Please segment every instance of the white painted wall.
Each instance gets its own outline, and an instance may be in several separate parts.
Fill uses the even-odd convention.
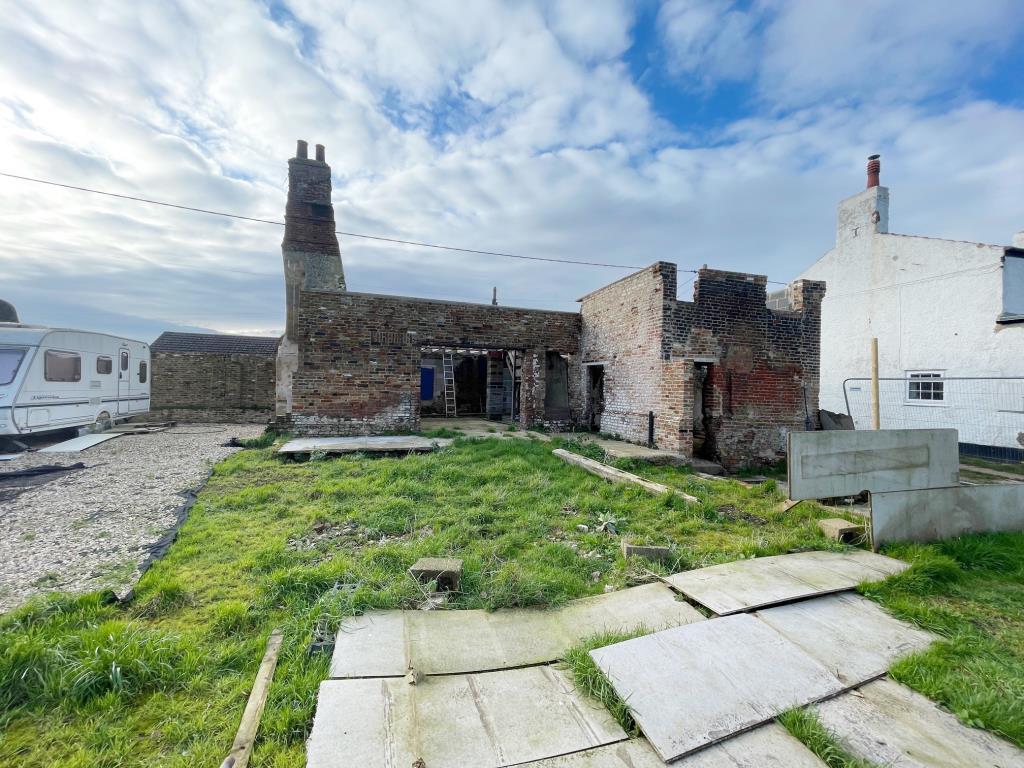
[[[820,408],[846,412],[843,383],[846,378],[870,376],[870,338],[879,337],[880,377],[905,377],[908,371],[940,371],[947,377],[1024,376],[1024,324],[999,324],[996,319],[1004,312],[1004,247],[888,233],[888,189],[875,187],[839,203],[837,245],[799,277],[826,281],[827,288],[822,310],[822,335]],[[963,388],[958,392],[950,383],[943,405],[900,403],[906,417],[922,426],[953,426],[961,431],[960,441],[1020,448],[1019,435],[1024,437],[1024,389],[982,385],[983,390],[991,389],[1001,425],[994,429],[991,419],[977,419],[977,408],[989,400],[987,392],[976,398]],[[1005,286],[1012,293],[1017,282],[1012,276]],[[1009,296],[1009,301],[1019,303],[1024,297]],[[901,384],[889,394],[902,391]],[[883,420],[886,412],[883,394]]]

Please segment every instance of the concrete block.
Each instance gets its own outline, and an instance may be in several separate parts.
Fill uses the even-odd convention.
[[[959,481],[959,455],[957,430],[952,429],[790,432],[788,438],[788,472],[789,498],[795,500],[855,496],[864,491],[881,492],[943,487],[957,485]]]
[[[410,575],[422,583],[436,582],[438,590],[459,592],[461,584],[462,560],[453,558],[420,558],[409,570]]]
[[[822,532],[828,537],[836,541],[852,543],[859,541],[865,535],[865,529],[864,525],[851,522],[841,518],[830,518],[818,520],[818,525]]]
[[[1024,483],[950,487],[898,492],[871,493],[872,546],[877,549],[880,544],[892,541],[908,541],[925,542],[955,537],[967,533],[1024,531]]]
[[[624,540],[621,545],[622,552],[625,558],[634,557],[641,557],[650,560],[662,562],[670,562],[675,560],[675,555],[669,547],[662,546],[636,545]]]

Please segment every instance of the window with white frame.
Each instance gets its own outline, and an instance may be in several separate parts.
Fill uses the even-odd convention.
[[[941,372],[929,371],[921,371],[913,372],[907,371],[907,391],[906,398],[908,402],[915,404],[943,404],[945,400],[944,384]]]

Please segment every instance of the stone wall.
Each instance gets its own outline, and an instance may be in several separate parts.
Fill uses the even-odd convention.
[[[291,413],[282,421],[301,434],[364,434],[419,429],[420,409],[419,398],[421,347],[442,347],[523,351],[524,355],[520,421],[524,425],[562,427],[576,420],[582,408],[579,369],[580,316],[576,314],[349,292],[303,290],[298,294],[295,337],[298,347],[298,366],[291,384]],[[569,356],[569,419],[560,412],[558,422],[548,419],[544,409],[546,353],[551,351]]]
[[[647,442],[649,412],[654,412],[655,442],[658,447],[693,455],[695,367],[698,363],[709,365],[706,402],[713,442],[709,455],[729,466],[772,461],[783,451],[785,436],[792,429],[815,428],[819,370],[820,306],[825,284],[801,280],[788,286],[787,304],[793,309],[775,312],[768,308],[764,276],[700,269],[692,302],[676,301],[676,266],[663,261],[582,298],[582,362],[604,364],[604,408],[600,429],[635,442]]]
[[[234,423],[268,423],[272,418],[274,409],[275,361],[274,356],[249,354],[182,353],[154,352],[151,359],[152,371],[151,410],[146,420],[172,420],[181,422]]]

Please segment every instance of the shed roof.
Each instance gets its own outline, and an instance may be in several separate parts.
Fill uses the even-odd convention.
[[[276,354],[279,339],[275,337],[246,336],[227,334],[203,334],[172,332],[163,332],[151,346],[151,352],[156,353],[202,353],[225,354],[243,354],[272,356]]]

